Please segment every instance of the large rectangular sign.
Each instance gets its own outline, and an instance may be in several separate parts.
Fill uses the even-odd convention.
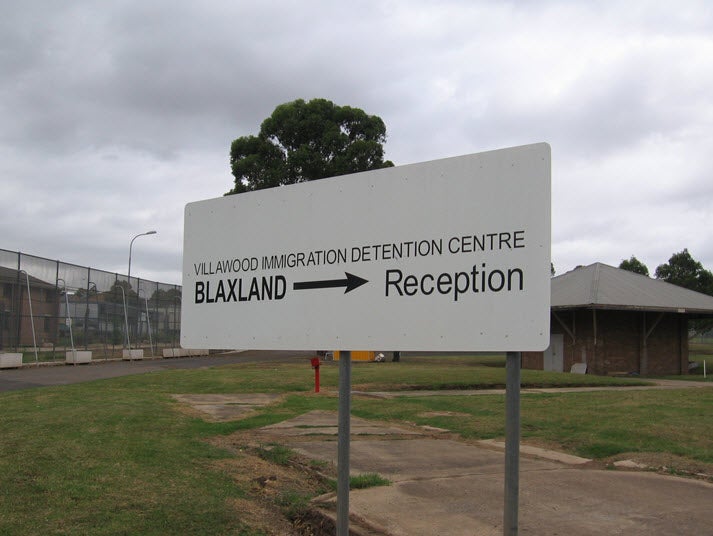
[[[318,350],[384,350],[507,351],[545,350],[549,343],[550,293],[550,235],[551,161],[549,145],[543,143],[379,170],[189,203],[185,209],[181,343],[186,348],[215,348]]]

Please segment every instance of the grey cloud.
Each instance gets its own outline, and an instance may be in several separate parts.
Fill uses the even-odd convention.
[[[190,200],[218,196],[229,189],[228,149],[232,138],[257,132],[261,121],[280,103],[299,98],[323,97],[382,116],[388,129],[387,157],[402,164],[537,141],[548,141],[553,145],[554,253],[557,270],[589,260],[615,262],[634,253],[641,259],[686,246],[689,228],[709,214],[711,157],[712,13],[707,3],[692,0],[672,5],[643,2],[586,4],[553,0],[534,3],[445,1],[441,2],[187,2],[35,2],[8,5],[0,22],[0,174],[4,195],[1,207],[13,220],[0,219],[1,245],[86,263],[106,262],[108,267],[123,267],[128,234],[161,227],[137,260],[137,269],[179,277],[183,205]],[[663,228],[655,219],[676,212],[683,215]],[[635,198],[614,195],[618,190],[637,192]],[[696,237],[712,263],[705,239]],[[657,233],[667,240],[655,245]]]

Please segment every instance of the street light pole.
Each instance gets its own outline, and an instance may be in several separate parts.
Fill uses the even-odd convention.
[[[133,242],[139,237],[141,236],[157,234],[157,231],[153,230],[138,234],[131,239],[129,250],[128,269],[127,280],[130,290],[131,286],[131,280],[130,282],[131,274],[131,263]],[[127,326],[126,341],[129,345],[129,335],[128,318],[127,321]],[[125,312],[126,315],[126,309]]]
[[[127,277],[129,285],[130,285],[131,270],[131,266],[132,250],[134,240],[138,237],[148,235],[157,234],[157,231],[153,230],[147,232],[139,234],[133,237],[130,243],[129,253],[128,266],[128,272]]]

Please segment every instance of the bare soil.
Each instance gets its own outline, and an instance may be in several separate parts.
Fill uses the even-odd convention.
[[[608,468],[613,468],[616,461],[629,460],[646,467],[643,469],[632,469],[635,470],[643,470],[654,471],[661,474],[673,475],[700,479],[713,482],[713,464],[692,460],[688,458],[666,453],[633,452],[619,454],[608,459],[602,460],[602,464]]]
[[[269,461],[267,453],[274,444],[275,436],[261,437],[259,433],[247,432],[237,432],[231,435],[213,438],[210,443],[234,453],[234,458],[220,460],[216,464],[220,470],[229,474],[241,488],[249,490],[245,496],[233,502],[233,506],[238,512],[241,519],[257,533],[269,536],[326,536],[334,533],[331,523],[310,506],[309,500],[331,490],[328,480],[337,478],[335,468],[328,465],[319,466],[292,451],[286,464]]]

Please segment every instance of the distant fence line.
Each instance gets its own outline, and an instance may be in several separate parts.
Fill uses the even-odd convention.
[[[35,346],[45,360],[64,359],[64,352],[73,343],[76,349],[91,349],[95,358],[116,357],[130,340],[131,348],[144,348],[147,356],[153,351],[160,355],[160,347],[178,347],[180,339],[181,286],[157,282],[63,262],[12,251],[0,249],[0,351],[23,351],[34,352]]]

